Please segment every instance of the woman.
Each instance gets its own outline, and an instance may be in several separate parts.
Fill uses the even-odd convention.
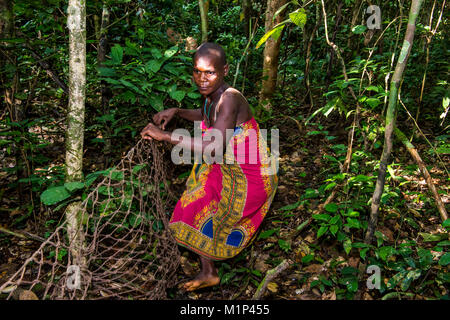
[[[202,270],[195,279],[184,284],[184,288],[189,291],[216,285],[220,282],[214,262],[234,257],[251,242],[270,206],[277,186],[277,177],[273,166],[269,162],[268,149],[246,100],[240,92],[225,83],[224,78],[228,73],[229,69],[224,51],[219,45],[212,43],[204,43],[197,50],[194,56],[193,79],[203,97],[203,107],[195,110],[172,108],[160,112],[153,117],[154,124],[150,123],[142,130],[141,135],[144,139],[152,139],[168,142],[204,154],[207,149],[212,150],[212,155],[218,160],[224,151],[216,155],[217,150],[229,150],[225,155],[226,163],[219,161],[207,164],[195,165],[186,183],[187,187],[176,206],[169,224],[178,243],[200,255]],[[201,121],[202,139],[176,136],[165,130],[165,126],[176,115],[189,121]]]

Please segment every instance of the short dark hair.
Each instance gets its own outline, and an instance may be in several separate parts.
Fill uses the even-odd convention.
[[[219,60],[222,64],[224,67],[227,63],[226,56],[224,49],[219,45],[215,43],[211,42],[205,42],[198,47],[194,55],[194,61],[197,57],[205,55],[215,55]]]

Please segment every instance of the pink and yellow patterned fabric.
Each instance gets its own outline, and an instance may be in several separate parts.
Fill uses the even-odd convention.
[[[195,164],[186,183],[187,188],[177,203],[170,221],[170,227],[178,243],[203,256],[215,260],[221,260],[233,257],[240,253],[251,241],[268,211],[276,190],[278,180],[273,161],[269,162],[269,152],[266,142],[262,137],[257,122],[253,118],[235,128],[234,134],[229,143],[231,152],[224,157],[224,164]],[[204,122],[201,122],[203,136],[211,128],[206,128]]]

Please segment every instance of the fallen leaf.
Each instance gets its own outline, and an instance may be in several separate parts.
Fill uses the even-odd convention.
[[[320,273],[322,270],[322,265],[320,264],[312,264],[302,269],[302,271],[310,273]]]
[[[19,295],[19,300],[39,300],[38,298],[32,291],[28,290],[23,290]]]
[[[363,300],[373,300],[372,296],[366,292],[365,292],[363,296]]]
[[[358,268],[358,263],[359,265],[360,258],[356,257],[350,257],[348,261],[348,264],[351,268],[352,267],[356,269]]]
[[[275,293],[278,291],[278,285],[274,282],[269,282],[267,286],[267,288],[270,292]]]

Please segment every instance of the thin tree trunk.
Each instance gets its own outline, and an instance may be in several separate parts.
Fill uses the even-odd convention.
[[[336,38],[338,29],[339,29],[340,23],[342,19],[342,9],[343,3],[339,2],[337,6],[337,10],[336,14],[335,25],[331,40],[332,43],[334,43]],[[328,92],[328,89],[331,82],[331,77],[333,69],[334,59],[334,51],[331,47],[330,50],[330,58],[327,70],[326,82],[325,87],[325,92]]]
[[[314,104],[312,94],[310,83],[310,75],[311,53],[311,49],[314,36],[320,24],[321,18],[319,6],[316,6],[316,23],[311,33],[307,44],[305,60],[305,75],[304,79],[305,81],[305,85],[309,99],[310,109],[310,113],[313,108]]]
[[[260,102],[266,110],[270,110],[271,105],[268,101],[273,95],[276,89],[278,73],[278,62],[281,40],[281,34],[276,41],[271,37],[265,42],[265,46],[263,54],[263,77],[260,95]],[[280,13],[273,22],[273,16],[278,9],[286,3],[286,0],[267,0],[267,7],[265,15],[265,32],[270,31],[274,26],[283,21],[283,13]]]
[[[107,28],[106,28],[109,24],[109,19],[110,15],[108,7],[104,3],[102,11],[102,16],[98,34],[98,42],[99,40],[97,57],[98,67],[103,67],[103,64],[106,59],[106,54],[109,50],[109,46],[107,34]],[[110,110],[109,109],[109,103],[111,96],[111,92],[108,87],[105,81],[101,81],[100,86],[100,90],[101,96],[100,100],[101,108],[103,114],[108,114]],[[105,167],[109,166],[110,157],[112,149],[111,138],[112,133],[110,127],[106,125],[104,134],[105,142],[104,154],[105,156]]]
[[[411,143],[407,138],[404,133],[397,128],[394,129],[396,137],[405,145],[405,146],[410,154],[417,164],[422,174],[423,175],[432,194],[441,217],[441,220],[444,221],[448,219],[448,215],[443,202],[432,180],[431,176],[428,171],[425,164],[421,158],[416,148]]]
[[[250,27],[250,21],[251,17],[252,5],[251,0],[242,0],[243,19],[244,25],[244,32],[247,38],[248,39],[249,39],[251,34],[249,33],[251,32]]]
[[[67,23],[69,31],[69,101],[67,117],[66,150],[66,169],[65,182],[83,181],[83,176],[82,168],[83,152],[84,126],[85,102],[86,68],[86,5],[85,0],[69,0]],[[80,231],[81,226],[80,217],[81,213],[80,208],[80,202],[72,202],[66,209],[67,232],[71,246],[72,263],[81,267],[85,265],[83,254],[84,242],[83,235]]]
[[[369,244],[372,242],[373,236],[377,223],[381,197],[384,189],[386,172],[392,149],[392,135],[394,131],[396,116],[398,93],[403,74],[410,54],[413,42],[416,24],[415,25],[423,0],[412,0],[409,16],[407,29],[401,51],[391,82],[389,100],[386,117],[385,134],[385,141],[378,172],[378,176],[374,192],[372,198],[371,212],[367,231],[365,237],[365,242]]]
[[[203,43],[208,41],[208,14],[209,4],[209,0],[199,0],[199,4],[201,21],[202,38],[201,41]]]
[[[1,74],[4,90],[5,104],[9,112],[11,122],[20,123],[24,118],[24,110],[21,104],[17,104],[15,96],[19,88],[19,77],[17,65],[17,58],[12,52],[12,56],[1,56],[0,63],[1,70],[5,70],[5,67],[8,62],[13,65],[16,70],[12,78],[4,78],[3,74]],[[19,201],[23,205],[26,201],[23,186],[20,180],[27,177],[27,173],[25,169],[26,161],[26,152],[22,138],[18,141],[14,142],[14,147],[13,151],[15,158],[15,164],[17,184],[17,193]],[[13,2],[9,0],[0,0],[0,39],[9,39],[14,38],[15,34],[14,25]],[[11,43],[5,42],[3,43],[0,41],[5,47],[9,47]],[[23,131],[19,125],[19,130]]]

